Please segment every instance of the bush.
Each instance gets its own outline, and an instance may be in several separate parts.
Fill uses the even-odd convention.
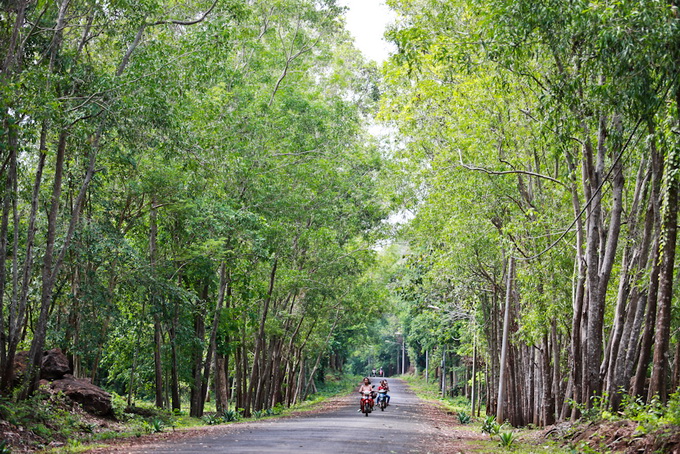
[[[127,405],[126,399],[114,392],[111,392],[111,400],[114,416],[117,420],[122,421],[126,421],[129,415],[125,413]]]
[[[500,446],[506,448],[511,448],[517,438],[516,434],[512,432],[503,432],[499,434],[499,436]]]
[[[232,422],[237,421],[241,419],[241,413],[237,410],[227,410],[224,414],[224,418],[225,422]]]
[[[667,420],[671,424],[680,426],[680,392],[675,392],[677,393],[671,394],[668,404],[666,416]]]
[[[466,412],[460,411],[457,415],[460,423],[463,424],[468,424],[470,423],[472,418],[471,415],[467,414]]]
[[[217,415],[211,414],[207,414],[209,415],[204,415],[202,419],[206,424],[211,425],[217,425],[222,424],[226,420],[222,417]]]
[[[490,415],[486,417],[481,429],[483,433],[487,433],[491,436],[498,435],[501,429],[501,427],[496,420],[496,415]]]
[[[163,421],[159,418],[155,418],[150,421],[146,422],[145,427],[146,431],[150,434],[163,432],[165,426]]]

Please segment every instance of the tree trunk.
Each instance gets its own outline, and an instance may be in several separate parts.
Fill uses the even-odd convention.
[[[645,381],[647,374],[647,369],[649,364],[654,336],[654,324],[656,319],[660,264],[659,263],[659,240],[657,236],[654,242],[654,258],[649,280],[649,292],[647,296],[647,310],[645,320],[645,325],[643,334],[641,344],[636,373],[632,384],[631,395],[636,396],[642,396],[644,392]]]
[[[306,399],[310,386],[314,379],[314,375],[325,352],[329,342],[336,327],[337,323],[339,319],[339,309],[335,315],[333,324],[325,340],[323,347],[319,352],[316,359],[315,363],[312,369],[310,374],[309,379],[305,388],[303,396],[303,400]]]
[[[642,396],[644,392],[644,386],[651,353],[652,343],[654,335],[654,323],[656,319],[657,301],[659,284],[660,256],[661,206],[661,185],[663,170],[663,159],[657,148],[655,140],[650,140],[650,149],[652,168],[652,191],[647,216],[647,223],[652,222],[653,232],[653,239],[649,257],[651,264],[649,275],[649,282],[647,286],[646,301],[639,306],[636,323],[641,326],[642,318],[639,313],[646,307],[646,314],[644,324],[644,329],[640,345],[636,372],[631,387],[631,395],[636,396]],[[628,362],[632,367],[634,351],[632,350],[633,340],[631,338],[629,354],[631,358]],[[651,122],[648,126],[650,136],[654,137],[654,126]]]
[[[228,385],[227,376],[225,368],[225,355],[217,353],[215,359],[214,382],[216,410],[219,414],[223,414],[228,408],[228,394],[227,389]]]
[[[203,344],[205,337],[205,324],[206,308],[209,291],[209,286],[206,282],[203,287],[200,298],[199,307],[197,307],[194,313],[194,328],[195,336],[198,345],[194,349],[193,356],[192,373],[193,381],[191,389],[190,412],[190,416],[195,417],[200,417],[203,404],[202,384]]]
[[[579,217],[581,208],[575,179],[570,186],[571,190],[573,211],[576,218],[576,253],[575,257],[576,279],[574,283],[572,304],[573,308],[571,331],[571,345],[569,361],[570,363],[570,381],[579,389],[582,387],[583,379],[581,372],[583,368],[583,353],[581,348],[582,340],[581,335],[582,327],[582,316],[584,308],[586,275],[585,258],[583,255],[585,238],[584,237],[583,223]],[[576,176],[576,170],[571,155],[567,154],[567,161],[571,174]],[[574,393],[573,398],[578,403],[582,403],[581,398],[581,393]],[[575,419],[577,416],[577,410],[574,405],[571,417]]]
[[[154,346],[153,350],[154,354],[155,392],[155,405],[159,408],[163,408],[163,374],[161,353],[162,345],[162,338],[160,310],[160,305],[156,295],[156,289],[152,288],[150,297],[151,303],[151,309],[153,313],[154,329]],[[149,232],[149,255],[151,272],[153,277],[156,278],[156,259],[157,249],[156,245],[157,233],[157,202],[154,196],[151,202],[149,218],[150,227]]]
[[[255,349],[253,357],[253,364],[250,376],[249,385],[249,400],[254,398],[255,394],[257,378],[257,373],[262,373],[263,371],[259,370],[261,353],[264,347],[265,339],[265,323],[267,318],[271,296],[273,292],[277,266],[278,261],[274,258],[270,279],[268,293],[265,299],[258,332],[255,341]]]
[[[65,152],[67,141],[67,131],[62,131],[59,137],[56,159],[51,205],[48,217],[47,235],[43,260],[42,279],[42,290],[40,304],[40,312],[30,351],[22,389],[20,393],[20,399],[27,399],[37,387],[37,383],[39,379],[39,370],[46,333],[47,318],[56,276],[53,271],[54,251],[56,238],[57,222],[62,185]]]
[[[212,361],[213,355],[216,349],[217,332],[219,327],[219,323],[225,298],[228,281],[225,262],[222,262],[220,268],[220,282],[217,301],[214,313],[210,336],[208,340],[208,347],[203,368],[203,373],[202,380],[200,384],[200,400],[198,401],[197,416],[199,417],[203,415],[204,405],[208,392],[208,387],[210,371],[212,367]]]
[[[498,389],[497,408],[496,414],[498,422],[502,424],[504,420],[505,384],[508,367],[507,362],[508,342],[510,318],[510,307],[512,287],[512,278],[514,270],[514,258],[510,256],[508,263],[506,299],[504,315],[503,332],[501,353],[499,383]]]
[[[16,127],[7,120],[5,120],[5,127],[8,132],[9,164],[8,172],[6,172],[2,207],[2,217],[0,223],[0,370],[6,369],[7,353],[7,345],[5,335],[5,321],[4,300],[6,281],[6,262],[9,240],[8,236],[9,224],[9,215],[16,198],[16,160],[18,145],[16,135]],[[16,257],[16,253],[11,254]]]
[[[659,269],[659,288],[657,300],[657,311],[652,374],[647,398],[649,402],[657,394],[664,403],[667,397],[667,369],[668,365],[671,317],[676,240],[677,236],[678,200],[678,190],[679,186],[676,173],[680,167],[680,150],[671,150],[667,158],[665,175],[667,180],[666,209],[664,215],[662,231],[662,248],[661,265]],[[679,89],[677,104],[680,110],[680,91]]]

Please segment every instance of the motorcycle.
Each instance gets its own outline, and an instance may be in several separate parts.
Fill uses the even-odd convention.
[[[367,417],[369,413],[371,413],[373,409],[374,403],[372,392],[363,392],[360,403],[360,408],[362,413]]]
[[[387,390],[379,390],[378,393],[379,393],[377,401],[379,406],[382,412],[387,406],[387,401],[386,397],[387,393]]]

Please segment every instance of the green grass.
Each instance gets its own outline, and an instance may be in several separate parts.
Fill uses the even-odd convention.
[[[462,396],[452,397],[442,397],[440,393],[440,388],[439,384],[435,382],[426,383],[422,377],[416,377],[412,375],[399,376],[407,382],[413,391],[420,397],[427,400],[438,402],[447,410],[457,414],[461,412],[471,416],[472,422],[476,419],[471,411],[471,405],[470,400]],[[482,417],[486,415],[483,410],[480,414]]]
[[[126,413],[126,402],[123,397],[113,394],[113,404],[116,417],[122,424],[114,429],[98,432],[98,425],[87,420],[83,420],[79,414],[72,411],[75,403],[61,394],[36,393],[34,397],[19,403],[0,397],[0,418],[36,435],[37,440],[32,448],[36,450],[43,450],[52,442],[62,442],[63,446],[48,451],[55,454],[77,453],[92,449],[107,440],[143,436],[151,433],[216,424],[224,424],[247,420],[234,408],[225,415],[217,415],[214,410],[214,400],[206,404],[206,419],[188,417],[188,411],[173,411],[156,408],[152,402],[137,401],[134,406],[139,410],[134,413]],[[324,401],[334,397],[352,392],[361,380],[358,376],[329,376],[323,384],[318,385],[318,392],[309,396],[307,400],[289,409],[279,405],[272,409],[263,410],[254,414],[250,420],[279,417],[294,412],[311,411]],[[0,445],[0,454],[11,447],[4,445]]]
[[[355,389],[361,378],[357,376],[327,376],[325,383],[317,386],[318,392],[309,396],[306,400],[291,408],[286,408],[280,405],[272,409],[255,412],[251,418],[243,418],[237,409],[231,409],[224,415],[218,415],[214,410],[214,403],[210,402],[206,406],[206,415],[202,418],[193,418],[187,415],[186,411],[172,411],[156,408],[152,402],[137,401],[134,405],[143,411],[146,416],[136,414],[124,413],[125,406],[121,402],[122,398],[114,395],[114,405],[117,409],[118,418],[125,421],[127,428],[120,432],[104,432],[84,434],[69,440],[65,446],[48,451],[53,454],[66,454],[82,452],[100,445],[95,443],[120,438],[138,437],[161,431],[180,429],[261,419],[274,418],[295,412],[311,411],[324,401],[337,396],[349,393]]]
[[[524,429],[514,429],[505,425],[498,425],[493,416],[487,416],[482,409],[479,417],[472,417],[470,423],[465,423],[465,428],[482,433],[486,427],[491,429],[484,431],[490,435],[487,440],[474,440],[474,446],[469,446],[469,452],[485,454],[495,454],[501,452],[511,452],[515,454],[535,454],[539,453],[554,454],[574,454],[573,450],[560,447],[554,442],[545,442],[538,446],[522,440],[536,430]],[[452,420],[454,423],[461,424],[460,415],[465,415],[465,421],[471,414],[471,403],[467,398],[460,396],[452,398],[441,396],[438,383],[425,383],[424,378],[411,375],[405,375],[399,377],[407,382],[412,390],[421,398],[439,404],[446,410],[455,414]],[[503,441],[501,435],[504,433],[511,433],[512,437],[505,435],[507,446],[502,446]]]
[[[474,452],[480,454],[496,454],[506,452],[516,454],[575,454],[575,451],[562,448],[556,445],[552,442],[542,444],[539,446],[532,445],[515,441],[510,449],[502,447],[497,439],[487,439],[489,440],[475,441],[476,447]]]

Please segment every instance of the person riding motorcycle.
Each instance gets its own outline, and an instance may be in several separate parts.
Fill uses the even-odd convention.
[[[365,377],[362,384],[359,388],[359,393],[363,396],[364,393],[370,393],[371,399],[375,399],[375,391],[374,391],[369,378]]]
[[[386,393],[389,392],[389,386],[387,382],[387,380],[382,380],[379,387],[378,388],[378,400],[377,402],[379,403],[381,399],[386,399],[386,402],[388,406],[390,401],[390,396]],[[380,391],[385,391],[383,392]]]

